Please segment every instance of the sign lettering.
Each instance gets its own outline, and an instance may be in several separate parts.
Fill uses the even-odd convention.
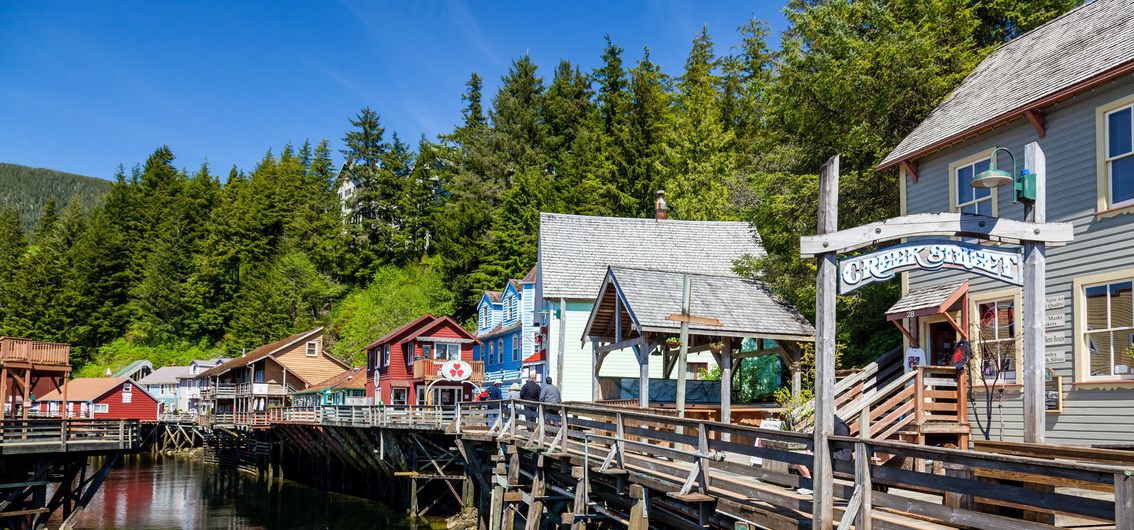
[[[839,273],[840,293],[844,294],[867,284],[891,279],[898,273],[914,269],[929,270],[952,269],[968,271],[1018,286],[1022,285],[1021,257],[1020,252],[960,242],[937,240],[926,240],[902,244],[866,254],[845,258],[839,261]]]

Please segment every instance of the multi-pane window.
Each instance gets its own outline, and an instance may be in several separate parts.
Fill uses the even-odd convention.
[[[512,303],[513,297],[508,297],[505,301],[503,305],[504,315],[504,320],[509,321],[513,318],[512,307],[513,309]]]
[[[989,169],[989,159],[985,159],[957,167],[954,174],[956,194],[955,210],[963,213],[989,215],[993,215],[993,198],[992,189],[986,188],[976,188],[972,186],[973,179],[980,173]]]
[[[512,340],[512,361],[520,361],[519,346],[520,340],[519,335],[515,335]]]
[[[1106,113],[1106,167],[1109,183],[1109,203],[1110,207],[1122,206],[1134,204],[1134,106],[1128,106]]]
[[[307,357],[313,357],[317,356],[318,352],[318,341],[308,341],[306,344],[306,349],[305,353]]]
[[[1089,377],[1134,377],[1134,318],[1134,280],[1125,280],[1109,283],[1084,287],[1085,340],[1089,357]]]
[[[435,343],[435,359],[450,360],[460,360],[460,345],[453,343]]]
[[[1015,381],[1015,361],[1017,349],[1015,307],[1012,299],[978,303],[977,307],[979,312],[979,320],[978,339],[974,349],[975,359],[984,377],[990,381],[996,379],[999,371],[999,381],[1011,383]]]
[[[497,345],[496,349],[498,353],[498,362],[504,362],[505,352],[502,339],[497,339],[496,343]]]
[[[390,346],[385,344],[382,348],[382,356],[381,367],[388,367],[390,360]]]

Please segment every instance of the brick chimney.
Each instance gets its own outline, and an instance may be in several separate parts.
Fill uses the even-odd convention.
[[[667,219],[667,211],[666,202],[664,197],[665,193],[663,189],[656,192],[657,198],[655,204],[655,220],[659,221]]]

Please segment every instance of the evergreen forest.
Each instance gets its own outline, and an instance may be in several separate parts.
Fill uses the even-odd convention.
[[[462,95],[463,110],[452,130],[435,138],[406,139],[382,126],[382,101],[345,118],[342,139],[305,141],[268,150],[255,168],[178,167],[175,147],[161,146],[132,168],[121,168],[100,201],[85,192],[64,201],[48,200],[31,227],[11,204],[0,209],[0,334],[71,343],[79,375],[96,375],[141,357],[160,365],[220,354],[232,355],[315,325],[327,326],[330,351],[359,364],[366,344],[423,311],[450,315],[471,322],[480,293],[522,276],[535,264],[539,211],[630,217],[652,217],[654,190],[666,189],[671,219],[750,221],[758,230],[769,257],[738,262],[738,272],[762,278],[778,295],[811,317],[814,310],[814,262],[798,258],[798,237],[816,230],[817,168],[833,154],[842,154],[840,227],[899,215],[897,173],[875,171],[876,164],[996,46],[1072,8],[1075,0],[791,0],[786,10],[789,25],[774,48],[769,26],[758,20],[738,21],[737,31],[739,46],[722,50],[706,27],[693,38],[682,71],[667,72],[652,61],[649,49],[626,50],[607,37],[597,69],[585,70],[567,58],[554,65],[537,65],[527,56],[516,57],[506,72],[471,72]],[[841,364],[860,365],[898,342],[898,334],[881,316],[899,294],[898,282],[871,285],[839,299]],[[483,76],[503,76],[497,92],[484,94]],[[357,191],[344,201],[338,192],[345,181],[357,182]]]
[[[20,216],[22,230],[28,231],[36,226],[47,202],[53,200],[57,203],[68,201],[71,197],[76,197],[89,207],[95,206],[110,188],[111,183],[103,179],[73,174],[42,168],[37,168],[8,163],[0,163],[0,210],[11,208],[16,210]]]

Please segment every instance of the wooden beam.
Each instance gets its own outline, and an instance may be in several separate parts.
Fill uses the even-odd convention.
[[[945,317],[948,322],[958,333],[964,340],[969,340],[968,331],[958,324],[954,318],[947,312],[940,313]]]
[[[824,242],[819,246],[824,253],[817,255],[816,298],[815,393],[814,428],[813,443],[814,455],[812,471],[813,489],[812,519],[814,528],[826,530],[833,526],[833,471],[828,437],[833,434],[834,414],[836,307],[836,296],[838,285],[836,259],[837,248],[832,248],[830,242]],[[819,208],[817,238],[829,237],[837,232],[840,161],[839,155],[834,155],[821,168],[819,180]]]
[[[910,176],[913,183],[917,183],[919,179],[917,171],[917,163],[915,160],[908,159],[900,161],[900,165],[901,169],[905,171],[906,174]]]
[[[1023,372],[1024,442],[1043,443],[1045,436],[1045,338],[1046,248],[1043,241],[1025,241],[1023,272],[1024,282],[1022,303],[1024,315],[1023,351]],[[1046,162],[1044,153],[1036,141],[1025,145],[1025,166],[1035,174],[1036,196],[1034,203],[1030,205],[1025,202],[1025,218],[1031,217],[1032,223],[1041,224],[1046,221]]]
[[[1033,241],[1051,244],[1066,244],[1074,239],[1073,227],[1071,223],[1026,222],[988,216],[950,212],[906,215],[835,232],[801,237],[801,257],[813,257],[826,252],[843,253],[886,241],[904,238],[931,236],[970,236],[996,240]]]
[[[666,317],[666,320],[687,323],[692,323],[719,327],[723,325],[718,318],[704,317],[675,313]]]
[[[732,340],[725,340],[724,347],[720,355],[721,383],[721,414],[720,421],[727,424],[731,423],[732,380],[733,369],[732,356]]]
[[[915,348],[919,347],[919,343],[916,337],[913,336],[905,327],[901,320],[895,320],[891,321],[901,332],[910,342],[911,346]]]
[[[1045,115],[1041,110],[1035,109],[1025,110],[1024,115],[1036,131],[1039,138],[1043,139],[1046,135],[1045,126]]]
[[[617,342],[609,343],[605,345],[597,347],[597,352],[602,354],[638,346],[644,344],[645,340],[641,337],[623,340]]]

